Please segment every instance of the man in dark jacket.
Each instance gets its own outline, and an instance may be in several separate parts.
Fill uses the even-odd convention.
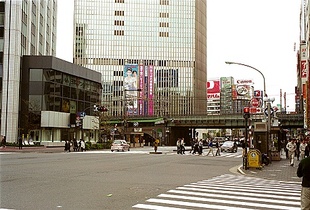
[[[302,177],[302,182],[301,201],[301,210],[309,210],[310,208],[310,157],[308,157],[300,161],[297,171],[297,175],[298,177]]]

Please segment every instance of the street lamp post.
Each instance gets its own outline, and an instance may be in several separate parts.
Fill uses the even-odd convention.
[[[271,112],[270,103],[270,99],[267,98],[268,96],[266,92],[266,83],[264,74],[259,70],[258,69],[246,64],[235,62],[225,61],[225,63],[230,65],[232,64],[244,66],[252,69],[256,71],[261,74],[262,78],[263,78],[264,92],[264,111],[267,109],[268,122],[267,127],[267,149],[268,155],[270,158],[271,152],[271,141],[270,137],[271,123]],[[268,106],[268,107],[266,106],[266,102]],[[267,102],[268,101],[268,104]]]
[[[252,69],[260,73],[263,78],[263,82],[264,88],[263,86],[264,90],[263,90],[264,92],[264,96],[267,97],[266,88],[266,83],[264,74],[259,70],[258,69],[246,64],[235,62],[225,61],[225,63],[230,65],[232,64],[244,66]],[[265,107],[263,108],[266,108],[266,104],[264,104]]]

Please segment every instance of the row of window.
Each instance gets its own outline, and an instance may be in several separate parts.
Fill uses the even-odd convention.
[[[117,36],[124,36],[124,30],[114,30],[114,35]],[[169,37],[169,32],[159,32],[159,37]]]
[[[160,0],[160,5],[169,5],[169,0]],[[124,3],[124,0],[115,0],[115,3]]]
[[[162,37],[169,37],[169,32],[159,32],[159,36]]]
[[[83,90],[77,89],[79,88],[74,88],[62,85],[49,82],[30,82],[29,85],[29,94],[32,95],[44,95],[57,96],[61,96],[72,99],[83,101],[93,101],[90,99],[99,97],[99,93],[98,92],[94,92]]]
[[[134,64],[138,64],[142,63],[145,65],[163,66],[172,67],[195,67],[195,62],[193,61],[186,61],[166,60],[138,60],[134,59],[132,60],[122,59],[102,58],[74,58],[74,63],[78,64],[82,64],[87,65],[85,64],[94,65],[119,65]]]
[[[115,20],[114,23],[114,25],[120,26],[124,26],[124,21],[122,20]]]
[[[98,93],[100,92],[100,84],[74,76],[59,72],[59,71],[52,70],[34,69],[30,69],[29,81],[32,82],[40,82],[44,81],[49,82],[52,84],[58,85],[62,85],[70,87],[93,92]]]
[[[124,21],[122,20],[115,20],[114,23],[115,26],[124,26]],[[159,25],[159,27],[169,27],[169,23],[165,22],[160,22]],[[77,33],[77,35],[82,36],[82,34],[81,33]]]
[[[90,102],[73,100],[69,98],[46,95],[29,95],[29,111],[53,111],[71,113],[75,113],[85,111],[89,115],[92,110],[93,105],[97,103],[98,102],[98,98],[95,99]]]

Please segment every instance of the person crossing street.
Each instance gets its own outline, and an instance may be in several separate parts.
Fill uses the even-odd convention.
[[[295,143],[294,140],[290,139],[286,146],[287,152],[288,150],[288,155],[291,167],[292,166],[294,166],[294,160],[296,148],[297,148]]]

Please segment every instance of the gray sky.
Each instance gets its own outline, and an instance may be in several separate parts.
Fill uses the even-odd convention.
[[[296,55],[297,51],[294,51],[294,43],[298,49],[299,35],[299,18],[300,0],[208,0],[207,19],[207,36],[207,51],[208,55],[207,62],[208,79],[218,78],[224,76],[232,76],[236,79],[251,79],[255,81],[254,88],[263,90],[263,79],[261,75],[251,68],[235,65],[227,65],[224,61],[230,61],[237,62],[249,65],[260,70],[265,77],[266,87],[266,91],[269,96],[276,99],[273,105],[280,104],[280,89],[287,94],[287,111],[293,111],[295,106],[294,97],[294,88],[297,84],[296,71],[297,59]],[[58,4],[57,52],[56,53],[57,57],[67,61],[72,62],[73,48],[73,0],[60,0]],[[284,102],[282,98],[282,106]]]

